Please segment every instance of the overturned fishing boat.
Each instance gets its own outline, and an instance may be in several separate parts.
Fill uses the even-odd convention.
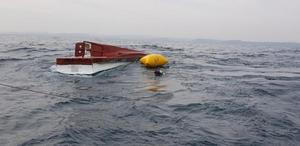
[[[134,50],[110,45],[96,43],[92,42],[85,41],[76,43],[75,48],[75,57],[64,57],[56,59],[56,71],[61,73],[68,74],[75,74],[92,75],[102,71],[108,70],[120,66],[128,64],[130,62],[136,61],[146,55],[144,52]]]

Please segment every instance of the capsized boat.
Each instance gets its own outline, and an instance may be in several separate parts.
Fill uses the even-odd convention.
[[[141,58],[146,55],[144,52],[115,46],[85,41],[76,43],[75,48],[75,57],[65,57],[56,59],[56,71],[61,73],[70,74],[75,74],[92,75],[102,71],[108,70],[113,68],[133,62]]]

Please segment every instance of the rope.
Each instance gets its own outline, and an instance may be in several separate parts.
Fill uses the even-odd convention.
[[[6,87],[20,90],[27,91],[40,94],[51,96],[59,97],[63,98],[67,98],[67,96],[63,96],[58,94],[49,93],[40,91],[33,90],[20,87],[10,85],[6,84],[0,83],[0,86],[2,86]]]

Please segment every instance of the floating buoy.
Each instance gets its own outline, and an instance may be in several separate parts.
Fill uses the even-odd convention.
[[[143,64],[147,67],[153,68],[160,67],[168,63],[168,58],[160,54],[151,54],[147,55],[141,58],[140,60],[141,64]]]

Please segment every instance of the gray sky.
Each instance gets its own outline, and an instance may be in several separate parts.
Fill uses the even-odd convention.
[[[70,33],[84,33],[104,35],[139,35],[163,37],[198,38],[203,38],[233,40],[266,41],[289,41],[300,42],[300,0],[0,0],[0,32],[37,32]]]

